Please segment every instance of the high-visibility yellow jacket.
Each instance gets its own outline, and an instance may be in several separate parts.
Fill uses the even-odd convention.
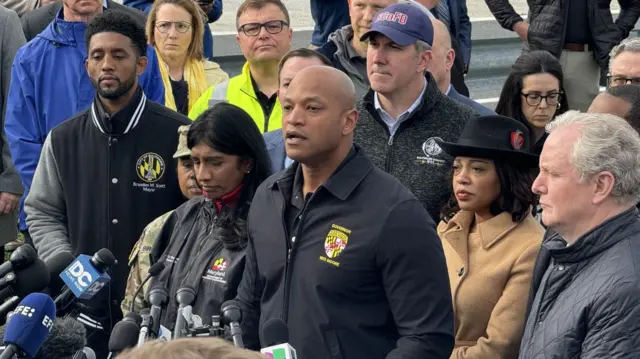
[[[222,102],[227,102],[243,109],[251,116],[261,132],[266,132],[278,129],[282,127],[282,110],[279,100],[276,100],[270,116],[266,118],[263,110],[258,100],[253,87],[248,62],[242,68],[242,73],[226,81],[207,89],[196,102],[189,113],[189,118],[194,120],[205,111],[217,103]]]

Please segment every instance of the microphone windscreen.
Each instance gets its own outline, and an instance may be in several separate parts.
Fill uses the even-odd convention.
[[[32,293],[23,299],[10,318],[8,322],[3,341],[5,345],[14,344],[23,351],[30,357],[34,357],[42,345],[49,334],[54,322],[56,313],[56,308],[52,299],[47,295],[40,293]]]
[[[75,353],[85,347],[86,343],[86,330],[84,325],[72,317],[66,316],[66,317],[55,319],[51,332],[43,344],[38,354],[36,359],[53,359],[73,357]]]
[[[24,268],[30,265],[34,261],[38,258],[35,248],[28,244],[24,244],[17,248],[11,255],[9,259],[11,263],[14,270]]]
[[[44,290],[48,285],[50,281],[50,277],[49,270],[44,262],[39,259],[37,259],[31,266],[15,272],[16,279],[14,285],[12,285],[13,292],[20,297],[24,297],[31,293],[32,293]]]
[[[58,293],[65,284],[63,280],[60,278],[60,274],[75,260],[75,258],[72,253],[65,251],[59,252],[45,262],[49,271],[50,279],[49,287],[54,293]]]
[[[114,266],[118,263],[112,252],[105,248],[103,248],[99,250],[99,251],[95,253],[94,258],[98,259],[98,260],[103,267],[109,268]]]
[[[130,312],[129,311],[123,320],[133,322],[137,324],[138,326],[142,322],[142,318],[140,314],[134,312]]]
[[[271,346],[286,343],[289,341],[289,333],[287,325],[281,319],[275,318],[271,318],[265,322],[262,332],[262,336],[265,342],[266,346]]]
[[[164,270],[165,266],[164,261],[159,261],[154,264],[149,268],[148,273],[153,277],[157,276],[159,274]]]
[[[119,352],[127,348],[135,347],[137,344],[139,335],[140,327],[135,323],[131,321],[122,320],[115,325],[110,336],[108,344],[108,348],[110,352]]]

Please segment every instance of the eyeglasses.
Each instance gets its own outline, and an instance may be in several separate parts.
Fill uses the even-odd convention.
[[[173,22],[171,21],[159,21],[161,22],[156,22],[156,27],[160,33],[168,33],[171,29],[172,25],[175,26],[176,31],[180,33],[185,33],[190,29],[192,25],[188,22],[182,21]]]
[[[248,23],[241,26],[238,30],[239,32],[242,31],[247,36],[257,36],[260,32],[263,26],[267,32],[271,34],[277,34],[283,31],[284,26],[290,26],[287,22],[280,20],[273,20],[265,23]]]
[[[628,78],[624,76],[618,76],[608,75],[607,77],[608,83],[610,87],[620,86],[629,84],[638,85],[640,84],[640,78],[636,77],[637,78]]]
[[[543,99],[545,100],[548,105],[553,106],[557,105],[561,99],[562,93],[557,92],[553,93],[550,93],[544,96],[540,94],[534,93],[525,94],[524,92],[520,94],[525,97],[527,104],[531,106],[536,106],[540,104]]]

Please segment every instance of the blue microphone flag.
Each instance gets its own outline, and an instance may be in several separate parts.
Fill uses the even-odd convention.
[[[52,327],[56,316],[56,308],[54,302],[48,295],[40,293],[32,293],[25,297],[20,303],[9,320],[7,326],[3,341],[5,345],[14,344],[23,351],[30,357],[34,357],[44,342]]]
[[[84,299],[90,299],[105,286],[110,281],[110,277],[107,273],[103,273],[97,270],[90,261],[91,257],[87,255],[81,254],[60,274],[60,276],[64,282],[77,298]]]

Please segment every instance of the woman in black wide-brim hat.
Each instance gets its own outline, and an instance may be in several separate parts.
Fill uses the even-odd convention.
[[[517,358],[524,325],[527,299],[534,262],[543,237],[544,229],[531,214],[536,204],[536,198],[531,189],[539,157],[531,153],[531,137],[526,126],[518,121],[507,117],[497,116],[483,116],[470,121],[463,131],[457,143],[437,141],[442,150],[454,158],[452,175],[453,195],[450,201],[442,210],[442,220],[438,227],[438,233],[442,241],[448,268],[455,314],[456,345],[450,358],[489,358],[496,359]]]

